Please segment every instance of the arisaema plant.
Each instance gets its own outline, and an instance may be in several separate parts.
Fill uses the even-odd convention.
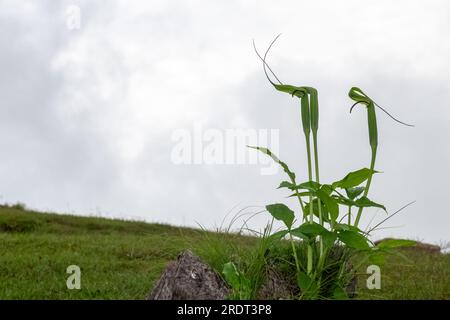
[[[298,184],[295,174],[291,171],[286,163],[282,161],[267,148],[254,146],[249,147],[259,150],[269,156],[282,167],[290,180],[280,182],[279,188],[285,188],[291,191],[291,196],[298,199],[301,215],[297,227],[294,211],[280,203],[271,204],[266,206],[267,211],[276,219],[282,221],[286,228],[275,233],[271,237],[275,242],[287,236],[291,244],[296,266],[298,284],[301,294],[300,298],[320,298],[324,281],[325,263],[336,246],[344,246],[353,250],[379,255],[388,248],[414,244],[410,241],[400,240],[394,243],[387,243],[376,246],[370,241],[368,232],[364,232],[359,227],[363,209],[367,207],[375,207],[387,211],[384,206],[368,198],[369,191],[373,175],[377,173],[375,166],[378,144],[378,135],[376,113],[376,107],[386,113],[396,121],[405,125],[411,126],[394,118],[383,108],[378,105],[360,89],[356,87],[350,88],[349,97],[355,102],[349,111],[359,104],[365,106],[367,111],[369,142],[372,154],[369,168],[362,168],[348,173],[340,180],[327,184],[321,183],[319,173],[318,143],[319,113],[318,93],[316,89],[310,86],[295,86],[283,83],[276,75],[266,61],[268,52],[279,36],[272,41],[263,57],[259,54],[254,43],[255,51],[262,62],[265,75],[272,86],[277,90],[299,99],[299,107],[301,123],[305,142],[307,162],[307,180]],[[306,264],[297,257],[297,245],[304,242],[307,246]],[[333,295],[339,298],[345,290],[345,281],[335,281]],[[352,209],[357,209],[357,214],[353,220]],[[348,262],[344,259],[340,263],[345,264]]]

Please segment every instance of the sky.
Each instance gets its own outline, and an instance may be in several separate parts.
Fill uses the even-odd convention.
[[[262,52],[277,34],[282,34],[268,57],[268,62],[282,81],[294,85],[316,87],[319,93],[320,123],[318,138],[321,181],[328,182],[339,180],[348,172],[369,166],[370,154],[365,109],[358,106],[350,116],[348,90],[357,85],[379,104],[403,121],[415,124],[413,128],[399,125],[377,109],[379,141],[376,169],[381,172],[374,176],[369,198],[385,205],[390,214],[412,201],[417,201],[391,219],[373,234],[373,238],[402,237],[445,245],[449,241],[450,211],[446,203],[450,178],[450,110],[448,105],[450,88],[450,5],[448,1],[314,1],[120,1],[25,1],[0,0],[0,203],[21,202],[34,209],[63,213],[120,218],[187,226],[202,226],[210,229],[229,225],[233,216],[242,213],[247,217],[260,212],[247,222],[249,229],[260,230],[269,220],[269,214],[262,212],[266,204],[281,202],[300,212],[287,191],[277,188],[285,174],[245,147],[246,141],[233,142],[232,134],[257,136],[250,142],[272,147],[302,181],[307,181],[307,162],[298,101],[273,89],[265,78],[260,61],[253,50],[252,39]],[[387,216],[381,209],[368,209],[363,212],[362,226],[373,225]]]

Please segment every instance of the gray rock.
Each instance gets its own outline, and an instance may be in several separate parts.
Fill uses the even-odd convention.
[[[221,300],[226,299],[230,291],[226,284],[221,277],[198,257],[194,255],[191,251],[188,250],[181,253],[175,262],[171,263],[165,270],[147,299],[150,300]]]

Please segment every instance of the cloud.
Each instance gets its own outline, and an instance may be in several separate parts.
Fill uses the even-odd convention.
[[[20,8],[7,1],[0,12],[0,94],[2,101],[0,124],[0,145],[5,152],[0,163],[0,193],[5,201],[22,201],[35,208],[74,212],[78,214],[100,213],[112,216],[190,225],[199,223],[209,227],[219,224],[230,209],[281,201],[294,205],[280,190],[274,190],[284,175],[262,176],[257,165],[175,165],[169,160],[174,143],[171,138],[174,130],[192,130],[195,123],[219,130],[243,128],[280,130],[280,154],[304,179],[306,160],[299,120],[298,101],[273,90],[266,81],[251,45],[253,37],[262,50],[279,31],[284,33],[268,59],[283,82],[318,87],[321,110],[319,139],[322,179],[327,182],[340,178],[348,171],[368,165],[370,155],[364,111],[359,109],[349,116],[347,90],[356,84],[401,119],[418,125],[413,129],[399,126],[379,112],[380,144],[377,168],[384,172],[374,179],[373,198],[393,210],[412,200],[418,201],[390,223],[405,227],[380,231],[377,236],[396,235],[433,241],[448,240],[448,217],[443,206],[450,154],[444,138],[449,136],[450,112],[445,103],[449,90],[450,30],[448,4],[444,1],[396,1],[367,1],[363,7],[358,1],[346,1],[335,4],[323,1],[307,2],[292,1],[280,6],[268,1],[189,2],[155,1],[137,3],[126,1],[95,2],[91,1],[67,1],[57,5],[50,1],[24,2]],[[67,30],[64,11],[70,3],[81,7],[81,30]],[[255,227],[260,227],[268,220],[262,215],[253,220]],[[375,211],[368,211],[364,221],[368,222]]]

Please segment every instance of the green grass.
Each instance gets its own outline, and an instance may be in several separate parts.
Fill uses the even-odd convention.
[[[188,248],[199,254],[217,269],[231,256],[237,253],[244,256],[250,254],[257,242],[254,238],[208,232],[186,228],[181,228],[160,224],[152,224],[91,217],[80,217],[36,212],[25,210],[19,206],[0,206],[0,299],[144,299],[167,264],[177,256],[180,251]],[[364,290],[365,276],[360,276],[360,299],[450,299],[450,256],[441,254],[434,255],[410,251],[405,253],[411,261],[409,262],[393,257],[382,270],[382,290]],[[81,266],[81,290],[68,290],[66,286],[66,268],[73,264]]]

